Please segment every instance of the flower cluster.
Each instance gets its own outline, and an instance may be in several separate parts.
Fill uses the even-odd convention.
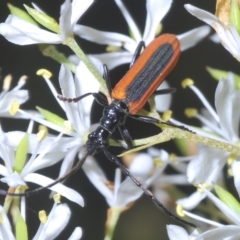
[[[240,98],[239,85],[240,77],[231,71],[208,68],[209,74],[218,81],[215,93],[215,109],[207,100],[202,92],[194,85],[194,81],[188,77],[182,83],[183,88],[189,87],[200,100],[205,108],[200,111],[190,108],[185,111],[187,116],[198,119],[201,124],[195,127],[172,118],[170,108],[172,97],[163,90],[161,95],[157,95],[149,100],[149,107],[141,111],[142,118],[146,121],[151,117],[162,120],[155,126],[162,129],[161,133],[145,138],[133,140],[134,149],[124,154],[122,160],[124,166],[120,167],[127,177],[122,181],[121,170],[116,168],[113,182],[97,162],[98,157],[94,152],[90,154],[85,146],[89,134],[99,126],[91,122],[92,109],[94,97],[101,106],[113,101],[106,79],[108,72],[105,66],[112,70],[123,64],[132,64],[140,42],[144,41],[146,46],[162,33],[162,20],[171,8],[173,0],[146,0],[146,12],[144,28],[140,30],[135,20],[122,0],[114,0],[115,6],[124,18],[130,34],[104,31],[78,23],[82,16],[91,15],[90,7],[94,8],[97,3],[92,0],[65,0],[60,9],[59,23],[49,16],[35,4],[31,7],[24,5],[24,10],[8,4],[11,13],[4,23],[0,23],[0,33],[7,41],[19,45],[38,45],[43,54],[50,57],[60,64],[60,70],[58,74],[58,82],[54,85],[51,79],[53,74],[48,69],[39,69],[36,74],[44,79],[54,99],[65,114],[65,119],[46,109],[37,106],[35,110],[25,110],[19,106],[30,100],[31,92],[24,88],[28,77],[22,76],[15,87],[11,88],[12,76],[8,75],[4,78],[2,91],[0,95],[0,115],[4,120],[9,119],[14,122],[14,129],[6,131],[6,121],[0,122],[0,171],[2,186],[7,185],[8,191],[0,189],[0,195],[8,195],[0,205],[0,239],[28,239],[31,232],[28,227],[26,195],[41,194],[43,189],[48,188],[54,192],[49,196],[55,200],[48,217],[45,210],[39,211],[40,226],[32,239],[54,239],[71,224],[68,239],[80,239],[84,236],[80,221],[71,221],[72,213],[69,204],[85,205],[85,195],[67,186],[62,182],[80,167],[88,179],[104,198],[108,207],[106,213],[104,239],[112,239],[119,219],[122,213],[131,208],[144,193],[160,206],[167,212],[177,202],[177,214],[181,217],[188,217],[187,221],[201,227],[189,234],[184,228],[173,225],[167,225],[167,235],[171,239],[236,239],[240,236],[239,219],[240,210],[238,201],[231,193],[224,189],[225,183],[231,178],[236,191],[240,196],[239,159],[240,154],[239,143]],[[210,25],[216,30],[218,37],[214,35],[210,39],[220,43],[239,61],[240,57],[239,28],[239,11],[238,0],[224,3],[217,1],[216,16],[189,4],[185,4],[185,9],[193,15]],[[210,33],[210,26],[202,26],[177,35],[181,52],[194,47]],[[86,55],[75,40],[76,36],[87,42],[107,46],[103,53]],[[183,156],[177,156],[162,149],[153,148],[152,145],[170,140],[176,138],[176,145]],[[66,57],[51,44],[63,44],[72,50],[73,54]],[[109,131],[112,138],[108,140],[110,146],[125,146],[125,143],[117,138]],[[181,191],[181,185],[194,186],[198,189],[187,194]],[[105,144],[102,149],[108,159],[120,165],[111,154],[106,154]],[[58,165],[57,176],[49,176],[48,169],[52,169]],[[30,182],[39,185],[38,189],[26,191]],[[169,86],[165,80],[157,90],[165,89]],[[18,121],[24,121],[25,131],[18,127]],[[123,125],[118,128],[128,135],[127,131]],[[211,205],[212,210],[206,210],[205,205]],[[135,152],[150,147],[144,152]],[[152,188],[153,196],[147,188]],[[61,97],[57,94],[61,88]],[[100,92],[97,99],[94,94]],[[74,166],[76,158],[79,162]],[[217,197],[210,191],[214,190]],[[159,112],[164,112],[160,118]],[[193,208],[197,213],[192,214]]]

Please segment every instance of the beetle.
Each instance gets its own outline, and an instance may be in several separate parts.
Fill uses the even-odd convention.
[[[92,95],[98,103],[104,106],[103,114],[99,124],[96,130],[89,134],[88,139],[85,145],[86,152],[84,157],[65,175],[57,179],[50,185],[20,194],[6,193],[5,191],[3,195],[22,196],[27,196],[35,194],[42,190],[50,187],[57,183],[62,181],[77,171],[81,167],[88,156],[103,152],[107,158],[118,166],[126,176],[130,177],[135,184],[143,190],[144,194],[150,198],[166,213],[174,219],[180,222],[188,225],[192,227],[196,227],[195,225],[181,219],[174,215],[165,208],[160,201],[157,200],[150,191],[143,186],[129,171],[125,166],[121,164],[117,157],[110,153],[107,149],[109,145],[109,141],[115,131],[118,129],[128,149],[133,147],[131,136],[125,126],[126,117],[130,117],[145,122],[154,124],[161,123],[160,120],[150,117],[137,115],[149,99],[154,94],[161,94],[170,93],[174,91],[173,89],[165,89],[155,92],[158,87],[175,66],[180,56],[180,44],[176,36],[171,34],[163,34],[158,37],[148,45],[141,55],[140,54],[144,42],[140,43],[135,53],[129,70],[111,91],[111,84],[107,68],[104,64],[104,75],[109,93],[111,93],[112,101],[109,105],[105,98],[100,93],[88,93],[76,98],[68,98],[64,96],[58,95],[59,100],[71,102],[76,102],[90,95]]]

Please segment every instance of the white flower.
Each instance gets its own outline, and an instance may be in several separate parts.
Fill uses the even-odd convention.
[[[72,137],[68,141],[74,143],[75,147],[71,148],[67,153],[62,163],[60,172],[59,177],[65,174],[72,166],[76,155],[79,151],[81,153],[84,149],[84,138],[91,129],[90,118],[91,108],[94,98],[91,96],[89,96],[75,103],[63,102],[58,99],[57,100],[65,112],[67,117],[68,121],[70,121],[74,131],[66,133]],[[74,79],[70,70],[63,65],[61,67],[59,75],[59,83],[62,90],[62,94],[67,97],[74,98],[90,92],[98,92],[100,86],[99,84],[83,62],[80,62],[76,70],[75,79]],[[91,58],[97,68],[101,72],[102,70],[102,65],[97,59]],[[53,94],[56,98],[56,95],[49,79],[45,79],[53,92]]]
[[[146,3],[147,14],[143,34],[141,34],[136,24],[127,10],[121,0],[115,0],[115,1],[122,13],[131,31],[133,38],[119,33],[107,32],[101,31],[88,27],[81,25],[75,25],[74,29],[74,33],[80,37],[95,42],[99,44],[103,44],[113,46],[119,48],[121,47],[125,50],[121,51],[99,54],[94,54],[93,56],[97,57],[111,69],[119,65],[126,63],[130,63],[137,46],[138,46],[139,42],[143,40],[147,46],[155,37],[157,28],[162,20],[169,10],[172,3],[172,0],[147,0]],[[178,36],[181,43],[181,50],[184,50],[195,45],[199,41],[209,33],[209,28],[205,26],[204,27],[198,28]],[[71,60],[76,63],[78,61],[75,56],[71,56]]]
[[[218,84],[215,94],[215,100],[216,112],[207,102],[205,105],[211,116],[210,121],[200,114],[196,114],[196,118],[203,122],[203,131],[198,131],[199,134],[207,135],[208,137],[217,139],[221,141],[236,144],[239,140],[239,131],[240,109],[239,105],[240,97],[240,91],[235,89],[234,75],[230,72],[227,79],[221,79]],[[192,159],[188,166],[187,173],[188,181],[194,184],[204,183],[208,185],[211,190],[212,183],[219,183],[222,179],[222,172],[223,168],[228,161],[229,153],[220,150],[207,147],[201,147],[198,155]],[[191,209],[198,205],[199,202],[206,197],[206,193],[195,192],[190,197],[183,199],[177,201],[187,209]],[[190,86],[197,94],[198,91],[195,86]],[[202,94],[200,98],[203,98]]]
[[[55,146],[51,146],[57,151],[60,151],[65,153],[59,176],[62,176],[71,169],[78,151],[81,153],[84,148],[84,138],[86,138],[87,134],[90,130],[90,118],[91,106],[94,99],[92,96],[89,96],[76,103],[63,102],[57,98],[57,93],[48,76],[43,74],[45,80],[53,94],[54,98],[55,98],[66,113],[68,121],[70,122],[74,130],[65,132],[65,134],[71,137],[63,137],[57,142]],[[60,86],[62,90],[62,94],[67,97],[75,98],[89,92],[98,92],[100,86],[98,82],[93,76],[91,72],[88,70],[83,62],[80,62],[76,69],[75,80],[73,77],[71,72],[62,64],[59,75],[59,80]],[[28,114],[20,109],[19,112],[31,119],[54,130],[60,132],[62,135],[63,128],[56,124],[48,121],[44,119]],[[92,61],[100,73],[102,70],[102,65],[97,59],[91,58]],[[16,144],[16,137],[13,137],[11,141],[9,137],[7,138],[8,144],[10,146],[14,145],[12,141]],[[47,142],[46,146],[51,143]],[[34,141],[32,143],[34,146]]]
[[[34,240],[51,240],[56,238],[64,229],[68,223],[71,216],[71,212],[67,204],[58,204],[58,205],[55,203],[52,209],[49,214],[47,221],[43,223],[43,221],[40,225],[36,234],[33,239]],[[14,240],[16,239],[12,231],[11,225],[9,220],[2,206],[0,206],[1,223],[0,224],[0,239]],[[72,234],[69,239],[70,240],[76,240],[80,239],[82,235],[82,231],[80,227],[77,227]]]
[[[227,24],[222,22],[214,15],[208,12],[193,6],[189,4],[187,4],[183,6],[185,6],[186,10],[196,17],[213,27],[217,33],[223,46],[239,61],[240,61],[240,37],[236,29],[231,23],[227,23]]]
[[[14,146],[15,141],[18,139],[22,139],[25,133],[21,132],[13,132],[10,134],[0,133],[2,140],[0,143],[0,155],[5,165],[0,165],[0,175],[5,176],[1,180],[2,182],[6,182],[9,186],[15,188],[19,186],[24,186],[27,184],[24,182],[31,182],[43,186],[50,185],[54,180],[39,174],[33,172],[50,166],[56,163],[62,159],[65,155],[64,151],[60,151],[67,147],[65,142],[61,147],[61,141],[59,141],[60,136],[53,138],[47,138],[46,141],[45,146],[41,146],[42,141],[37,141],[37,136],[34,134],[29,134],[29,148],[31,152],[32,150],[32,155],[28,161],[22,169],[23,170],[19,173],[14,170],[15,164],[16,147],[18,146],[19,142]],[[83,199],[79,193],[59,183],[54,186],[49,189],[51,189],[72,201],[73,201],[82,206],[84,205]],[[11,147],[5,144],[11,143]],[[14,144],[11,140],[12,137],[14,140]],[[34,150],[32,145],[36,146]]]
[[[156,198],[160,200],[164,205],[167,201],[165,197],[167,194],[164,189],[158,186],[160,184],[172,184],[177,182],[179,184],[188,184],[185,176],[181,174],[174,176],[169,177],[162,174],[164,170],[168,164],[176,165],[174,164],[179,160],[169,160],[168,154],[164,151],[151,148],[149,151],[149,154],[145,154],[141,153],[134,157],[131,163],[128,167],[131,174],[144,184],[146,188],[150,186],[153,188],[153,192]],[[114,183],[114,190],[110,189],[107,184],[109,182],[103,172],[98,165],[94,159],[89,158],[83,166],[82,168],[89,179],[92,183],[106,199],[109,205],[109,206],[117,208],[123,209],[130,203],[137,200],[144,192],[134,184],[130,178],[126,178],[122,183],[119,170],[116,171]],[[155,167],[153,159],[157,157],[162,165]],[[178,163],[181,165],[181,162]],[[162,195],[159,193],[160,191]]]
[[[209,230],[203,233],[198,235],[195,234],[190,236],[194,238],[187,238],[187,233],[185,233],[186,237],[180,239],[194,239],[198,240],[215,239],[239,239],[240,235],[240,225],[239,214],[237,213],[231,208],[214,195],[209,191],[202,186],[199,187],[204,191],[204,192],[212,201],[216,206],[234,225],[224,225],[220,223],[209,220],[209,218],[205,218],[188,212],[184,210],[183,211],[184,214],[196,220],[215,226],[217,228]],[[178,227],[174,227],[171,231],[168,231],[171,240],[173,240],[178,238],[174,238],[174,231],[176,234],[176,231],[180,232],[177,228]],[[182,230],[181,228],[181,232],[184,232],[183,228]]]
[[[166,186],[171,185],[189,185],[189,182],[187,181],[186,172],[187,166],[186,161],[188,161],[191,159],[188,157],[181,157],[173,159],[170,159],[169,155],[166,151],[153,148],[149,148],[148,153],[155,161],[156,166],[154,171],[152,175],[149,179],[147,179],[145,183],[149,186],[151,186],[154,195],[163,205],[167,205],[170,201],[170,196],[166,189],[165,191]],[[171,165],[176,171],[180,172],[179,174],[175,174],[167,175],[164,174],[164,171],[168,165]]]
[[[72,234],[71,235],[68,239],[69,240],[77,240],[81,239],[82,235],[82,229],[80,227],[76,227]]]
[[[10,75],[9,75],[5,77],[3,85],[3,90],[0,94],[0,116],[3,117],[14,117],[10,115],[9,110],[11,106],[14,101],[19,102],[17,103],[21,104],[25,103],[28,100],[29,96],[28,91],[26,90],[21,90],[21,88],[25,85],[27,78],[26,76],[22,76],[19,80],[18,83],[14,88],[10,90],[12,80],[12,76]],[[17,114],[13,116],[17,118],[21,118],[23,117],[22,115],[17,113]]]
[[[179,226],[173,225],[167,225],[167,231],[169,239],[170,240],[195,240],[199,234],[197,230],[195,230],[189,235],[185,229]]]
[[[116,170],[114,182],[114,189],[109,188],[108,184],[109,182],[104,173],[96,162],[91,156],[85,163],[82,168],[89,179],[92,183],[105,198],[109,206],[123,210],[127,207],[129,203],[137,200],[143,193],[141,189],[134,184],[130,178],[126,178],[122,183],[121,180],[121,171],[118,169]],[[148,178],[150,173],[154,166],[152,158],[147,154],[139,154],[134,160],[130,166],[129,169],[133,176],[143,183],[145,183]]]
[[[14,234],[13,234],[10,222],[2,206],[0,204],[0,213],[1,217],[0,230],[0,239],[16,240],[15,239]]]
[[[71,212],[70,209],[67,204],[57,204],[55,203],[51,211],[48,216],[48,218],[46,222],[41,222],[41,223],[36,234],[33,239],[34,240],[51,240],[56,238],[64,229],[69,222],[71,216]],[[72,235],[69,239],[80,239],[82,234],[82,231],[80,227],[76,228]]]
[[[239,141],[239,131],[240,109],[239,103],[240,99],[240,91],[235,89],[234,80],[233,74],[229,72],[228,79],[221,79],[218,84],[215,95],[215,100],[216,112],[213,116],[218,125],[214,125],[214,121],[209,122],[213,124],[208,124],[208,120],[203,122],[205,128],[213,133],[219,138],[223,141],[230,143],[235,144]],[[202,171],[200,177],[199,173],[197,179],[193,176],[187,175],[190,177],[190,181],[196,183],[203,182],[208,178],[210,173],[216,176],[210,179],[213,181],[218,177],[216,172],[220,172],[220,171],[226,162],[228,154],[223,152],[219,150],[207,150],[204,148],[197,157],[197,160],[192,160],[188,167],[192,169],[195,168],[194,172],[195,171]],[[216,156],[214,161],[214,159],[209,160],[206,156],[212,152]],[[201,116],[200,120],[205,118]],[[210,137],[214,138],[215,136],[213,135]],[[225,155],[225,160],[222,159]],[[205,153],[206,150],[209,153]],[[210,156],[214,157],[213,155]]]
[[[66,0],[61,7],[60,17],[59,22],[60,32],[59,34],[44,30],[18,17],[13,15],[9,15],[5,22],[0,24],[0,34],[4,36],[7,40],[11,42],[19,45],[23,45],[43,43],[51,43],[56,44],[64,42],[66,38],[73,34],[73,28],[77,21],[88,8],[92,4],[93,0],[87,0],[83,1],[75,0],[72,1]]]

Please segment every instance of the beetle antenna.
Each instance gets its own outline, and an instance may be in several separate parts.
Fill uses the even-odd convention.
[[[197,226],[192,223],[185,221],[173,214],[167,209],[164,206],[152,193],[152,192],[145,188],[140,181],[137,180],[129,171],[123,164],[121,164],[117,157],[116,157],[109,152],[108,150],[104,149],[103,150],[103,151],[107,158],[118,166],[124,174],[124,175],[128,177],[134,182],[136,186],[140,187],[145,195],[147,196],[160,208],[168,215],[175,220],[183,224],[196,228],[196,227]]]
[[[88,152],[84,157],[77,162],[77,163],[71,170],[61,177],[60,177],[55,180],[50,184],[46,186],[40,187],[30,191],[28,191],[24,193],[12,193],[4,190],[0,190],[0,195],[4,195],[5,196],[7,195],[12,196],[16,196],[20,197],[25,196],[30,196],[38,194],[38,193],[50,188],[51,187],[63,181],[72,175],[76,172],[81,168],[85,161],[88,156]]]

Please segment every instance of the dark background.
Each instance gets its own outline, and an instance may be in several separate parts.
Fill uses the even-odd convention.
[[[182,80],[187,77],[193,78],[198,86],[212,103],[214,102],[214,94],[217,82],[213,80],[205,70],[206,66],[238,72],[237,68],[238,62],[220,45],[215,44],[207,38],[195,47],[183,52],[180,60],[177,66],[168,78],[170,85],[177,88],[171,108],[174,112],[174,117],[182,121],[198,125],[197,121],[186,119],[182,111],[187,107],[202,108],[201,103],[190,90],[183,90],[180,85]],[[32,109],[37,105],[60,115],[65,116],[53,98],[48,88],[43,80],[35,74],[38,69],[46,68],[54,72],[53,81],[59,90],[58,83],[59,64],[50,59],[43,56],[36,45],[20,46],[10,43],[0,35],[0,65],[3,77],[9,73],[13,74],[14,84],[23,75],[29,75],[29,80],[25,88],[30,90],[31,99],[21,107],[28,109]],[[89,182],[83,173],[80,171],[68,180],[67,185],[71,186],[82,194],[85,200],[86,206],[82,208],[73,203],[69,203],[72,210],[71,222],[58,239],[67,239],[76,226],[82,226],[84,233],[83,240],[97,239],[103,239],[107,205],[104,198],[99,194]],[[142,240],[167,239],[166,233],[166,224],[178,224],[160,211],[155,206],[148,198],[142,197],[131,209],[121,215],[113,240]],[[98,29],[118,32],[128,34],[127,24],[113,1],[98,0],[79,22]],[[214,13],[215,1],[211,0],[193,0],[189,1],[181,0],[174,0],[171,9],[163,21],[163,33],[169,33],[180,34],[193,28],[205,24],[186,12],[183,6],[187,2]],[[38,226],[38,211],[43,209],[50,211],[52,204],[47,198],[49,191],[28,199],[28,219],[30,238],[34,236]],[[124,2],[142,30],[145,22],[145,0],[129,0]],[[48,14],[58,20],[60,4],[64,1],[54,0],[36,0],[35,2]],[[17,130],[25,131],[29,122],[16,120],[1,120],[4,131]],[[77,39],[86,53],[102,53],[105,47],[79,39]],[[115,167],[100,154],[101,165],[112,180]],[[116,68],[111,74],[114,84],[127,71],[128,65]],[[128,120],[127,125],[134,138],[145,137],[144,133],[139,134],[139,125],[134,130],[135,122]],[[8,10],[6,6],[7,1],[0,0],[0,22],[4,22],[8,15]],[[102,109],[94,103],[92,121],[98,123]],[[46,170],[46,174],[56,179],[60,164]],[[30,5],[30,1],[11,0],[12,4],[22,8],[23,3]],[[164,144],[160,146],[171,152],[178,151],[172,145]],[[72,52],[64,46],[57,45],[58,49],[68,54]],[[150,126],[140,125],[141,129],[149,129]],[[156,134],[155,128],[151,128],[152,134]],[[109,151],[115,152],[115,148]]]

